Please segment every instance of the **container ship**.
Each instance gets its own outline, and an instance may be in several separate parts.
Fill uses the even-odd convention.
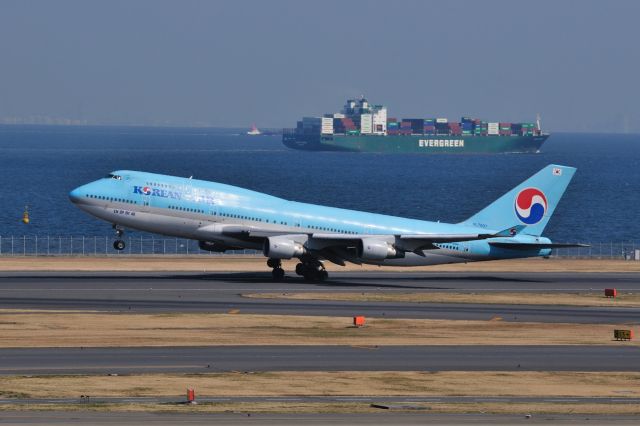
[[[463,116],[459,122],[452,122],[445,118],[424,118],[400,119],[387,117],[387,107],[380,105],[372,105],[363,97],[359,99],[348,99],[341,113],[327,114],[320,117],[305,117],[297,123],[296,128],[283,129],[283,144],[291,149],[318,151],[428,153],[537,153],[550,134],[541,132],[539,116],[535,123],[490,122]]]

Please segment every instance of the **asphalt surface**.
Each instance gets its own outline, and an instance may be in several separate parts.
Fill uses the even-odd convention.
[[[0,375],[28,374],[118,374],[160,372],[194,373],[239,371],[243,372],[264,371],[427,371],[465,370],[488,371],[640,371],[640,347],[622,346],[395,346],[373,347],[329,346],[227,346],[199,347],[87,348],[36,348],[0,349]]]
[[[640,274],[518,273],[334,273],[330,282],[320,283],[308,283],[298,278],[289,277],[282,283],[273,283],[268,273],[61,273],[0,273],[0,308],[65,309],[106,310],[121,312],[205,312],[218,313],[236,309],[243,313],[309,315],[350,316],[358,314],[373,317],[486,320],[498,315],[506,321],[561,322],[580,323],[637,323],[640,319],[640,308],[575,307],[561,306],[477,304],[397,303],[391,302],[367,303],[330,301],[280,300],[241,297],[243,294],[265,292],[435,292],[450,291],[496,292],[503,291],[536,292],[591,292],[614,286],[620,291],[640,292]]]
[[[151,425],[226,425],[249,424],[272,425],[393,425],[423,425],[427,424],[450,425],[464,424],[483,425],[542,424],[549,426],[554,425],[581,425],[585,424],[604,425],[636,425],[639,419],[634,416],[575,415],[534,415],[527,418],[526,413],[516,413],[505,415],[497,415],[477,413],[473,414],[432,414],[428,412],[406,413],[389,410],[381,410],[376,413],[346,414],[270,414],[243,412],[208,414],[186,413],[153,413],[115,412],[103,413],[92,411],[21,412],[15,411],[3,412],[0,418],[0,424],[11,425],[30,425],[53,424],[76,425]]]

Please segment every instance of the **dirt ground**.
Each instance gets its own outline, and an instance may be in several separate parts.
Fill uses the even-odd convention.
[[[312,396],[317,395],[338,396],[476,396],[585,397],[613,397],[620,398],[640,396],[640,372],[487,372],[465,371],[425,372],[414,371],[398,372],[385,371],[369,372],[339,371],[335,372],[307,371],[301,372],[285,372],[186,374],[146,374],[110,376],[103,375],[97,376],[72,375],[66,376],[0,376],[0,398],[72,398],[87,394],[96,397],[138,397],[183,396],[187,388],[196,389],[196,394],[202,397],[263,396]]]
[[[631,424],[636,419],[617,416],[636,416],[640,414],[640,408],[637,404],[621,403],[603,403],[593,404],[562,402],[522,403],[493,402],[483,403],[451,403],[425,402],[411,403],[409,407],[391,407],[388,411],[373,407],[366,402],[311,403],[283,401],[268,401],[266,402],[230,402],[200,403],[194,405],[177,402],[172,404],[126,403],[27,403],[4,403],[0,405],[0,412],[30,411],[123,412],[183,413],[235,413],[245,416],[258,413],[281,413],[292,414],[315,413],[319,414],[334,413],[347,413],[351,414],[409,412],[415,413],[452,414],[503,414],[521,417],[530,416],[546,416],[555,414],[568,415],[586,415],[615,416]],[[384,415],[380,420],[380,424],[389,424],[390,418]],[[429,417],[420,419],[428,423]],[[178,402],[185,398],[176,398]],[[548,417],[542,417],[543,421]]]
[[[0,271],[141,271],[145,272],[162,271],[224,272],[253,271],[267,272],[266,259],[261,256],[193,256],[185,257],[163,256],[122,256],[104,257],[48,257],[44,256],[0,257]],[[405,268],[383,267],[368,265],[348,265],[343,267],[326,262],[327,270],[332,271],[390,271],[401,272],[421,271],[438,272],[443,271],[460,272],[473,271],[484,272],[640,272],[640,262],[619,260],[597,259],[568,259],[553,258],[549,259],[522,259],[493,261]],[[295,270],[296,259],[282,263],[287,271]]]
[[[617,328],[634,329],[628,325],[508,322],[499,317],[488,318],[484,321],[368,318],[365,327],[353,328],[351,317],[232,314],[200,314],[186,313],[164,314],[141,314],[18,311],[0,310],[0,348],[23,347],[70,347],[171,346],[242,345],[347,345],[371,347],[389,345],[611,345],[640,346],[638,340],[623,342],[613,340],[613,330]]]

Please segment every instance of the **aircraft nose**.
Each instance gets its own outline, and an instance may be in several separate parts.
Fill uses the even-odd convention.
[[[70,201],[74,203],[74,204],[78,203],[82,199],[83,191],[83,186],[79,186],[81,187],[76,188],[71,191],[70,190],[69,197]]]

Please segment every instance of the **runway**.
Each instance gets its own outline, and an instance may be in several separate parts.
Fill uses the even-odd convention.
[[[389,302],[367,303],[320,301],[248,299],[241,294],[265,292],[418,292],[443,291],[490,292],[507,291],[530,292],[598,292],[607,287],[614,287],[621,291],[640,292],[640,274],[626,273],[587,274],[583,273],[378,273],[334,273],[331,281],[323,283],[308,283],[299,278],[288,277],[283,283],[273,283],[268,273],[104,273],[68,273],[1,273],[0,278],[0,308],[41,309],[105,310],[120,312],[199,312],[222,313],[234,309],[244,313],[306,315],[351,316],[357,314],[375,317],[486,320],[498,315],[506,321],[559,322],[576,323],[637,323],[640,316],[640,308],[575,307],[561,306],[480,304],[400,303]]]
[[[215,346],[207,347],[78,348],[38,348],[0,349],[0,375],[31,374],[126,374],[160,372],[177,373],[206,373],[240,371],[481,371],[640,371],[638,360],[640,353],[638,347],[612,346],[394,346],[372,347],[332,346]]]
[[[381,410],[374,413],[343,414],[339,413],[309,414],[300,413],[294,414],[252,413],[247,411],[209,414],[197,413],[155,413],[113,412],[103,413],[95,411],[15,411],[3,412],[0,418],[0,424],[30,425],[51,424],[76,425],[148,425],[228,425],[249,424],[272,425],[387,425],[423,425],[427,424],[450,425],[470,424],[483,425],[543,424],[547,426],[560,425],[592,424],[621,425],[637,425],[637,416],[577,414],[568,415],[544,414],[526,417],[524,413],[517,413],[500,415],[484,413],[462,414],[443,414],[426,411],[409,413],[390,410]]]

